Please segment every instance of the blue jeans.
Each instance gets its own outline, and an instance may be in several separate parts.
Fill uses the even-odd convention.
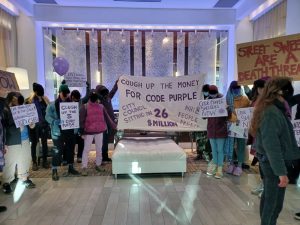
[[[225,148],[226,156],[228,162],[232,162],[233,160],[233,153],[235,142],[237,143],[237,156],[239,165],[242,165],[240,164],[244,163],[245,155],[246,139],[241,138],[227,137],[226,140],[226,144]]]
[[[226,138],[213,138],[209,139],[211,145],[213,158],[212,160],[214,164],[216,164],[218,166],[223,166],[224,158],[224,149]]]
[[[282,188],[278,186],[279,182],[279,177],[274,174],[272,169],[268,161],[264,161],[260,159],[259,161],[264,177],[263,181],[264,185],[264,188],[260,204],[260,209],[261,225],[276,225],[277,221],[277,219],[283,207],[283,205],[285,193],[286,188]]]

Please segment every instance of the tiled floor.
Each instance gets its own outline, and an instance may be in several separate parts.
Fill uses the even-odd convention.
[[[21,191],[16,191],[14,195],[8,195],[0,194],[0,200],[1,204],[8,206],[8,211],[0,214],[0,225],[7,225],[51,225],[97,225],[170,225],[182,224],[201,225],[254,225],[259,224],[258,208],[260,199],[250,194],[251,188],[257,184],[258,178],[255,174],[245,174],[240,178],[227,175],[221,180],[210,178],[200,172],[183,177],[171,175],[148,176],[126,176],[120,177],[116,180],[111,176],[69,177],[62,178],[57,183],[48,178],[35,178],[34,182],[38,185],[36,189]],[[300,223],[293,219],[293,213],[300,208],[300,198],[299,191],[295,185],[289,186],[286,196],[285,207],[279,218],[279,225],[295,225]],[[18,193],[22,193],[20,200],[14,203]]]

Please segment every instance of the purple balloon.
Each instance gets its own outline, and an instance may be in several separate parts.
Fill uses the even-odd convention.
[[[56,57],[53,61],[53,63],[54,71],[60,75],[61,76],[65,75],[68,72],[69,68],[69,64],[67,60],[65,58],[61,57]]]

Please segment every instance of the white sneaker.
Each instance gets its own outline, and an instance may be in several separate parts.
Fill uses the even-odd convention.
[[[215,164],[211,161],[208,165],[207,172],[206,174],[210,176],[212,176],[216,174],[217,169],[217,165]]]
[[[263,192],[264,189],[263,182],[259,182],[261,183],[256,187],[251,190],[251,194],[256,195],[258,195]]]

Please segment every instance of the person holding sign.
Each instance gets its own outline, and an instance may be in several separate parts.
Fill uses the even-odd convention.
[[[51,130],[51,134],[54,146],[53,150],[52,165],[52,180],[56,181],[59,180],[57,169],[61,164],[61,161],[63,148],[66,148],[66,155],[68,166],[68,174],[79,175],[79,172],[73,167],[74,159],[74,152],[75,140],[74,129],[70,129],[62,130],[61,126],[60,111],[60,104],[63,102],[71,102],[69,96],[70,90],[66,84],[61,84],[59,88],[59,95],[57,99],[53,102],[48,105],[46,111],[46,121],[50,124]]]
[[[10,193],[13,191],[10,184],[15,178],[16,167],[17,165],[17,175],[18,177],[26,188],[35,188],[35,184],[29,179],[29,170],[31,162],[31,156],[29,138],[29,130],[28,126],[22,126],[18,128],[16,127],[10,107],[16,106],[24,104],[24,97],[20,93],[16,92],[11,92],[6,96],[7,104],[4,109],[4,118],[5,138],[5,146],[7,150],[5,157],[6,164],[3,170],[3,191],[6,193]],[[34,127],[33,123],[30,127]]]
[[[30,139],[31,143],[31,155],[33,164],[32,169],[34,171],[38,170],[37,156],[36,152],[36,148],[39,141],[39,138],[41,138],[42,148],[42,156],[43,162],[42,164],[43,168],[47,169],[48,167],[47,157],[48,153],[48,147],[47,142],[49,127],[49,125],[45,119],[47,105],[50,103],[49,99],[45,96],[44,95],[44,89],[42,85],[35,83],[33,83],[33,92],[30,97],[25,100],[26,104],[35,104],[38,113],[39,121],[33,129],[30,129],[29,134]]]
[[[239,127],[236,113],[235,109],[241,108],[245,108],[250,106],[250,101],[243,91],[241,87],[237,81],[232,81],[226,96],[227,103],[229,108],[229,117],[228,128],[229,132],[228,133],[228,137],[226,140],[225,149],[227,156],[227,163],[229,164],[226,172],[229,174],[232,174],[239,177],[242,173],[242,165],[244,162],[245,154],[246,140],[248,137],[248,130]],[[237,143],[237,149],[236,153],[237,153],[238,164],[239,165],[235,166],[233,160],[233,153],[235,142]]]
[[[100,167],[102,162],[102,148],[103,134],[107,129],[107,122],[114,129],[116,129],[116,125],[111,119],[103,105],[98,103],[98,96],[96,92],[92,91],[89,98],[89,102],[81,107],[80,112],[80,125],[82,137],[84,140],[84,148],[82,156],[82,176],[88,176],[87,172],[88,156],[93,140],[95,140],[96,148],[96,167],[95,167],[97,171],[102,172]]]
[[[224,147],[227,136],[227,117],[210,117],[206,119],[208,120],[207,127],[207,136],[210,142],[212,150],[212,153],[213,157],[211,162],[209,163],[207,171],[207,175],[213,176],[213,174],[215,178],[219,179],[223,177],[223,173],[224,151]],[[218,88],[214,85],[210,85],[209,88],[209,95],[208,99],[212,99],[221,98],[224,96],[218,92]]]
[[[298,148],[293,129],[293,126],[289,118],[287,111],[285,99],[285,87],[291,85],[291,80],[286,77],[279,77],[269,80],[266,84],[262,94],[256,103],[250,128],[251,135],[255,138],[256,154],[259,160],[264,176],[263,182],[264,184],[264,188],[260,204],[261,225],[271,225],[276,224],[279,215],[283,207],[284,197],[286,188],[289,182],[288,175],[288,168],[291,161],[300,159],[300,152]]]

